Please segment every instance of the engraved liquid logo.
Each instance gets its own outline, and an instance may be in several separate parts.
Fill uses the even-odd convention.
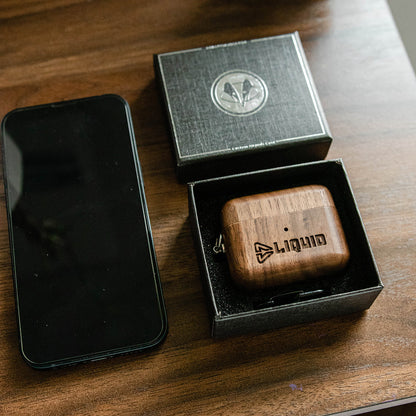
[[[268,91],[265,82],[257,75],[251,72],[242,70],[232,70],[221,74],[213,83],[211,89],[211,97],[215,105],[222,111],[230,115],[237,116],[248,116],[260,110],[266,103],[268,96]]]
[[[279,243],[275,242],[274,241],[272,246],[258,242],[254,243],[254,247],[257,260],[260,264],[265,262],[271,255],[276,254],[281,254],[291,252],[295,252],[299,253],[303,250],[326,245],[327,241],[324,234],[318,234],[314,235],[298,238],[294,238],[289,240],[284,240],[282,245],[281,243],[279,247]]]

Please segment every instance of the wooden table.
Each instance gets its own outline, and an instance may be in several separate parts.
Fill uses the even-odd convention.
[[[42,1],[4,0],[0,4],[0,117],[18,107],[106,93],[118,93],[130,102],[171,331],[163,345],[157,350],[54,371],[34,371],[25,364],[19,354],[4,198],[1,188],[0,219],[0,415],[322,415],[384,402],[391,403],[416,395],[416,97],[415,78],[384,0],[215,1],[59,0]],[[386,289],[366,313],[273,331],[265,334],[215,341],[209,336],[209,322],[188,218],[186,186],[176,182],[168,129],[153,71],[151,54],[284,33],[298,29],[334,139],[328,158],[343,157]]]

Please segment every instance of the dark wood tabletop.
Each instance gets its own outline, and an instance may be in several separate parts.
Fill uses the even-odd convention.
[[[391,404],[416,395],[416,80],[385,0],[238,0],[222,1],[52,0],[47,2],[30,0],[0,1],[0,118],[14,108],[108,93],[120,94],[130,103],[169,322],[169,333],[165,342],[155,351],[50,371],[34,371],[22,360],[19,351],[3,185],[0,200],[0,415],[323,415],[382,403]],[[168,128],[153,69],[153,54],[286,33],[298,30],[334,140],[328,158],[343,158],[385,288],[366,313],[217,341],[210,338],[210,325],[188,218],[186,185],[177,183]]]

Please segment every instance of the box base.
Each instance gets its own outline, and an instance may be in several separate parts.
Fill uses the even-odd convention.
[[[213,337],[222,337],[296,324],[363,310],[369,307],[383,288],[379,275],[343,164],[341,160],[315,162],[236,175],[194,182],[189,184],[189,204],[194,234],[203,280],[205,285],[212,318]],[[220,212],[224,204],[232,198],[311,184],[324,185],[330,190],[339,214],[350,250],[350,260],[345,270],[329,276],[279,287],[248,292],[236,286],[231,278],[225,256],[217,255],[212,249],[221,229]],[[321,294],[318,299],[298,300],[280,295],[296,291],[311,292],[319,290]],[[270,306],[270,298],[278,298],[278,305]]]

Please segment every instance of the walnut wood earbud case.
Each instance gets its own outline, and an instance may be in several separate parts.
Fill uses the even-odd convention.
[[[224,239],[224,245],[232,278],[239,285],[249,289],[256,289],[287,284],[330,274],[345,268],[350,256],[348,246],[334,202],[328,189],[321,185],[309,185],[300,187],[237,198],[227,202],[222,209],[222,231]]]

